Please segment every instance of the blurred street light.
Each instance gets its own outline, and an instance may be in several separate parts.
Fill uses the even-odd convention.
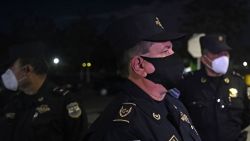
[[[248,65],[248,64],[245,60],[243,63],[244,68],[245,67],[249,66]]]
[[[58,64],[60,62],[59,58],[55,57],[53,60],[54,65],[55,64]]]

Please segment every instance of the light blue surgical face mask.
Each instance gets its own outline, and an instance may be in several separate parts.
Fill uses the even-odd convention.
[[[10,90],[15,91],[18,89],[18,81],[15,75],[11,69],[7,69],[5,73],[2,74],[1,78],[4,85],[6,89]]]
[[[211,62],[211,66],[207,65],[207,67],[208,67],[214,71],[215,72],[219,74],[226,74],[229,66],[229,57],[227,56],[222,56],[217,58],[212,61],[206,56],[205,57]]]

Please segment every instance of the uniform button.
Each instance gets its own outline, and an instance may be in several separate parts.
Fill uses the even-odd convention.
[[[221,105],[222,110],[224,108],[226,107],[223,105]]]
[[[220,103],[222,101],[219,99],[217,99],[217,103]]]

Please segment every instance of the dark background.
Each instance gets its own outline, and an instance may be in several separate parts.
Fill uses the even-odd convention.
[[[102,78],[112,76],[117,72],[114,52],[100,40],[100,36],[108,25],[117,18],[143,11],[152,11],[160,15],[163,24],[169,29],[187,33],[187,38],[175,44],[175,47],[181,55],[187,64],[191,63],[195,64],[196,60],[187,53],[187,39],[194,33],[226,33],[228,44],[233,48],[232,55],[232,59],[234,68],[245,74],[249,72],[248,67],[242,67],[242,61],[250,61],[249,53],[250,49],[249,36],[250,30],[249,26],[250,12],[249,2],[246,0],[156,0],[140,0],[136,1],[132,0],[121,1],[109,0],[104,1],[98,0],[74,0],[70,1],[62,0],[29,0],[23,1],[11,0],[9,1],[2,1],[0,5],[0,52],[1,62],[4,62],[7,53],[8,47],[14,44],[31,40],[42,40],[48,44],[47,58],[51,69],[51,75],[56,78],[71,81],[83,81],[89,83]],[[58,57],[61,61],[56,65],[52,63],[53,57]],[[92,67],[81,67],[84,62],[90,62]]]

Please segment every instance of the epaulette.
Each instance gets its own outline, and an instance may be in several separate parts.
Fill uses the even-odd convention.
[[[130,123],[130,119],[133,119],[131,118],[135,109],[136,105],[135,103],[125,102],[127,103],[122,103],[120,108],[116,116],[113,120],[113,122],[117,122]]]
[[[239,73],[235,71],[232,71],[232,75],[239,77],[242,79],[244,79],[244,76],[243,76]]]
[[[54,93],[52,94],[63,96],[67,95],[70,91],[69,90],[56,86],[58,87],[54,87],[52,91]]]

